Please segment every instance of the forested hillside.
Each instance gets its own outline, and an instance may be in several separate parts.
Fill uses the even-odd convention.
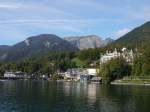
[[[118,39],[111,44],[112,46],[119,47],[126,46],[135,48],[136,47],[141,47],[143,43],[144,44],[148,42],[150,42],[150,22],[148,22],[144,24],[139,27],[138,27],[134,29],[130,32]]]
[[[55,75],[59,72],[63,72],[67,70],[69,68],[77,68],[75,67],[82,68],[88,68],[92,67],[96,68],[100,68],[99,62],[100,56],[101,53],[105,53],[108,50],[113,50],[115,47],[120,51],[122,47],[130,47],[132,48],[134,53],[135,53],[134,61],[132,65],[128,65],[124,60],[112,60],[105,65],[108,66],[103,69],[102,70],[100,75],[103,74],[114,78],[110,78],[111,80],[115,78],[122,78],[122,77],[127,75],[136,76],[150,76],[150,22],[148,22],[143,25],[142,26],[135,29],[119,39],[115,42],[103,48],[98,48],[79,51],[74,51],[70,52],[66,51],[54,51],[48,52],[48,54],[43,56],[37,55],[37,56],[32,58],[32,57],[21,60],[16,61],[2,62],[0,64],[0,73],[2,76],[5,71],[19,71],[26,72],[32,74],[32,73],[41,74],[50,74]],[[47,43],[40,45],[49,48],[50,44],[48,44],[46,39],[46,42]],[[30,44],[30,41],[22,43],[27,46]],[[28,38],[31,40],[31,45],[32,43],[32,39],[34,38]],[[44,42],[43,39],[45,38],[39,38]],[[61,39],[57,38],[58,40],[62,41]],[[67,46],[63,48],[68,48],[68,46]],[[60,47],[59,47],[61,50],[61,45]],[[71,44],[66,43],[69,45]],[[44,48],[39,47],[42,49]],[[119,75],[124,75],[122,76]]]

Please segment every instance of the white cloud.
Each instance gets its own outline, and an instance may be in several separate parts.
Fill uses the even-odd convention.
[[[0,24],[19,24],[17,23],[21,24],[22,22],[22,24],[29,23],[51,23],[55,24],[70,23],[75,23],[86,24],[90,23],[89,24],[91,23],[102,22],[114,21],[112,22],[119,21],[119,20],[104,19],[13,19],[11,20],[0,20]]]
[[[62,31],[67,32],[69,31],[70,32],[84,33],[85,30],[85,28],[87,33],[87,29],[91,29],[88,27],[93,26],[98,24],[96,23],[105,22],[112,21],[108,19],[15,19],[12,20],[0,20],[0,25],[6,25],[11,26],[18,27],[18,31],[21,31],[19,30],[20,26],[22,29],[25,25],[26,28],[26,26],[34,28],[47,29],[53,29]]]
[[[16,4],[0,4],[0,9],[11,9],[18,8],[20,7]]]
[[[126,34],[132,30],[128,28],[124,28],[124,29],[119,30],[116,32],[115,33],[115,38],[118,38]]]

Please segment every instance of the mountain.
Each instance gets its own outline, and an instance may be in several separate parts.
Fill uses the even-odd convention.
[[[116,46],[126,46],[133,47],[137,47],[142,44],[145,43],[150,42],[150,22],[146,22],[146,23],[134,29],[130,32],[123,36],[118,39],[113,43],[112,44]]]
[[[106,45],[111,41],[107,39],[105,40],[102,39],[102,38],[95,35],[89,35],[87,36],[77,36],[65,37],[64,39],[80,49],[81,50],[92,48],[97,48],[102,47]]]
[[[106,46],[109,44],[112,44],[110,43],[114,42],[114,40],[110,38],[105,38],[107,39],[103,40],[103,45]]]
[[[6,45],[0,45],[0,50],[2,51],[6,50],[10,48],[10,46]]]
[[[5,57],[5,54],[8,49],[9,51],[10,46],[6,45],[0,45],[0,61],[2,58],[2,61]]]
[[[55,35],[51,34],[41,34],[43,35],[39,35],[30,37],[23,41],[12,46],[0,46],[0,60],[14,60],[23,59],[29,57],[35,57],[46,54],[47,53],[51,51],[75,51],[79,49],[77,48],[65,40]]]

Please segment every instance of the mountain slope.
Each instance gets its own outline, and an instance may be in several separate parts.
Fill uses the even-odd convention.
[[[146,43],[150,41],[150,22],[148,22],[144,24],[139,27],[136,28],[130,32],[118,39],[113,43],[113,45],[118,46],[126,46],[135,47],[141,45],[141,44],[146,42]]]
[[[6,45],[0,45],[0,50],[3,51],[4,51],[10,48],[10,46]]]
[[[51,51],[74,51],[78,50],[78,49],[68,42],[55,35],[49,34],[41,34],[43,35],[34,36],[30,37],[23,41],[12,46],[8,49],[3,51],[4,52],[0,54],[0,59],[3,60],[16,60],[25,58],[30,57],[42,55]]]
[[[87,36],[79,36],[65,37],[64,39],[80,49],[80,50],[92,48],[97,48],[102,47],[108,44],[110,41],[106,40],[101,40],[103,39],[95,35],[89,35]]]

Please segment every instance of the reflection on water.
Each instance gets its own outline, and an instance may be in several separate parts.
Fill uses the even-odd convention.
[[[90,84],[81,83],[63,82],[58,82],[38,81],[0,81],[0,112],[55,112],[150,112],[150,87],[134,86],[110,86],[106,85]]]

